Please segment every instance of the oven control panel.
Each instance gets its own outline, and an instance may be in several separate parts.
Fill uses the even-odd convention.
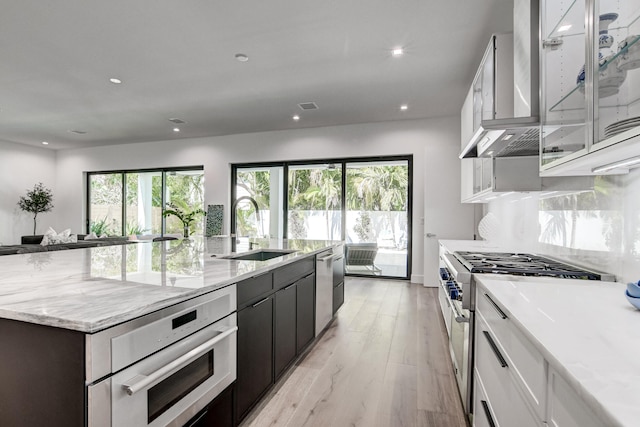
[[[134,362],[176,342],[187,336],[192,334],[226,316],[236,310],[236,298],[235,285],[233,285],[206,295],[211,297],[187,305],[181,310],[162,317],[152,322],[112,338],[111,343],[111,364],[112,372],[118,371]]]
[[[449,271],[446,267],[441,267],[439,272],[441,280],[442,285],[448,293],[451,300],[457,300],[462,301],[462,297],[463,293],[462,289],[457,283]]]

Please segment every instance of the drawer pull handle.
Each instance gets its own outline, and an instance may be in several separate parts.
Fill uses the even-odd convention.
[[[487,331],[483,331],[483,333],[485,337],[502,367],[508,367],[506,361],[500,352],[497,346]]]
[[[484,295],[485,297],[491,304],[498,313],[502,319],[507,319],[508,317],[492,299],[489,295],[485,293]]]
[[[252,305],[252,308],[254,308],[260,305],[270,299],[268,298],[270,297],[268,297],[264,298],[265,299],[259,301]]]
[[[482,400],[481,403],[483,407],[486,417],[490,427],[495,427],[495,423],[494,421],[487,402],[484,400]]]

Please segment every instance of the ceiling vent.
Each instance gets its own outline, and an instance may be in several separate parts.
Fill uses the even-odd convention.
[[[303,110],[314,110],[318,109],[317,103],[316,105],[315,102],[304,102],[297,105]]]
[[[169,121],[175,124],[182,124],[186,123],[186,122],[178,118],[170,118]]]
[[[88,133],[86,131],[76,130],[69,130],[68,132],[79,135],[83,135]]]

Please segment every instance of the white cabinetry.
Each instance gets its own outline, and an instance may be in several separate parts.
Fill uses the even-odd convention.
[[[593,413],[589,407],[575,392],[571,387],[554,369],[550,369],[548,390],[549,396],[549,401],[548,405],[549,409],[548,425],[555,427],[601,427],[603,424]]]
[[[604,425],[565,379],[552,367],[539,350],[539,343],[532,342],[521,329],[519,325],[510,318],[508,311],[479,283],[476,289],[476,317],[475,340],[473,426],[518,426],[595,427]]]
[[[640,0],[579,0],[568,2],[544,0],[541,9],[541,32],[542,42],[541,59],[542,127],[540,169],[542,176],[594,175],[608,173],[625,173],[628,167],[615,166],[640,156],[640,120],[636,120],[640,115]]]
[[[519,337],[514,337],[511,332],[508,319],[501,319],[508,324],[501,325],[498,332],[491,329],[483,315],[483,310],[478,307],[476,312],[475,359],[475,377],[477,381],[476,388],[483,387],[485,401],[488,402],[495,425],[531,427],[543,425],[543,419],[531,403],[531,394],[539,394],[537,389],[542,382],[542,394],[544,395],[546,365],[543,358],[540,363],[527,364],[531,360],[519,360],[519,351],[514,348],[523,344],[519,342]],[[490,418],[487,414],[487,403],[483,403],[482,394],[476,394],[474,401],[474,420],[478,417]],[[526,392],[530,385],[535,391],[531,393]],[[538,408],[540,402],[535,402]]]

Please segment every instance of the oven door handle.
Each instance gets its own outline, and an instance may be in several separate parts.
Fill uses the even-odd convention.
[[[454,312],[455,316],[455,321],[458,323],[469,323],[470,319],[469,318],[464,316],[458,309],[456,305],[453,301],[450,301],[450,305],[452,308]]]
[[[167,376],[208,351],[211,347],[233,334],[239,329],[236,325],[225,330],[216,336],[181,356],[159,369],[148,375],[138,375],[123,383],[122,387],[129,396],[131,396],[140,391],[145,389],[150,385]]]

